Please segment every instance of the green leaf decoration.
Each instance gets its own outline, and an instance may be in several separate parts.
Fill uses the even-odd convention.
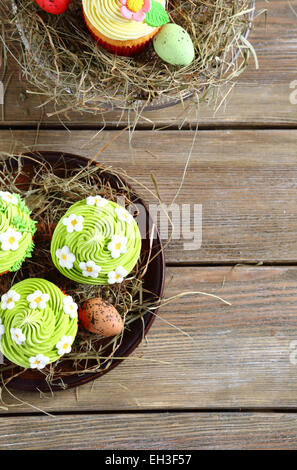
[[[34,235],[36,233],[37,229],[37,222],[32,220],[30,220],[30,230],[32,235]]]
[[[31,258],[34,250],[35,246],[34,242],[31,242],[28,247],[25,254],[22,259],[15,262],[13,266],[8,270],[11,272],[15,272],[21,269],[23,263],[26,259],[27,258]]]
[[[35,247],[35,245],[33,241],[32,240],[28,247],[25,254],[25,259],[27,258],[31,258]]]
[[[23,262],[23,260],[18,260],[20,261],[15,262],[13,266],[8,270],[11,272],[16,272],[20,270]]]
[[[27,232],[32,234],[32,236],[34,235],[37,229],[36,224],[38,222],[36,222],[32,220],[27,221],[23,218],[20,216],[16,216],[12,218],[12,223],[18,232],[23,233]]]
[[[154,0],[152,0],[152,6],[151,10],[147,13],[146,14],[145,19],[145,23],[152,27],[159,27],[169,22],[169,17],[166,11],[162,5],[162,4]]]
[[[21,233],[28,232],[28,225],[26,220],[25,220],[20,216],[14,216],[12,220],[12,224],[13,224],[17,231]]]

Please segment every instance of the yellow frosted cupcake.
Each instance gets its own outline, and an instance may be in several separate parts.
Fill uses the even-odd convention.
[[[94,37],[99,43],[103,47],[109,51],[119,55],[129,56],[133,56],[145,49],[149,44],[151,40],[157,33],[162,25],[169,22],[169,18],[165,10],[166,0],[83,0],[82,3],[85,20],[88,27]]]

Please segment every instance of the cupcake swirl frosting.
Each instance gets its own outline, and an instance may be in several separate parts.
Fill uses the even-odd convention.
[[[72,205],[58,224],[53,235],[51,246],[51,256],[56,267],[65,276],[79,283],[98,285],[111,284],[115,282],[121,282],[126,275],[134,268],[139,257],[141,248],[141,236],[137,223],[128,211],[113,201],[109,201],[99,196],[91,196]]]
[[[22,200],[18,194],[13,194],[6,191],[0,191],[0,273],[3,273],[9,270],[14,271],[20,269],[22,263],[26,257],[31,256],[34,246],[32,238],[36,230],[35,223],[30,217],[30,211]]]
[[[102,33],[105,37],[115,40],[123,41],[127,40],[138,39],[144,36],[151,34],[156,28],[150,26],[143,21],[139,21],[129,20],[123,17],[121,10],[122,5],[121,0],[83,0],[83,10],[89,22]],[[166,0],[156,0],[165,7]]]
[[[25,280],[13,286],[11,290],[2,296],[0,307],[0,318],[1,330],[0,349],[4,356],[14,363],[25,368],[34,368],[41,369],[48,364],[58,359],[65,353],[70,351],[77,332],[77,306],[70,296],[65,295],[59,288],[50,282],[42,279],[34,278]]]

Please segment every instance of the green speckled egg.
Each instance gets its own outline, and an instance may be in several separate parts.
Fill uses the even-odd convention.
[[[155,51],[161,59],[170,64],[184,66],[189,65],[194,59],[195,55],[193,43],[188,33],[179,25],[170,23],[163,26],[160,31],[155,37],[153,42]]]

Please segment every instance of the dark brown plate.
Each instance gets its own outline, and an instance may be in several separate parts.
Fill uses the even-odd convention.
[[[106,373],[119,364],[122,359],[116,359],[119,357],[126,357],[130,355],[139,344],[150,328],[155,318],[154,314],[147,313],[143,318],[143,322],[139,319],[132,323],[130,331],[125,331],[121,345],[115,354],[114,358],[107,369],[101,369],[94,373],[70,375],[63,376],[63,372],[58,376],[63,378],[63,382],[69,388],[78,386],[93,380]],[[164,253],[162,249],[162,243],[158,231],[154,238],[152,250],[152,260],[149,265],[146,273],[144,277],[144,289],[150,292],[158,297],[162,297],[164,287],[165,273],[165,264]],[[84,167],[90,162],[87,158],[71,154],[59,152],[37,152],[33,154],[27,154],[28,165],[38,165],[32,160],[32,156],[37,161],[46,161],[52,164],[56,164],[63,159],[66,165],[67,169],[78,169]],[[45,380],[44,375],[37,371],[27,370],[26,372],[12,379],[9,383],[9,387],[20,390],[31,391],[39,390],[44,391],[49,391],[49,387]],[[130,185],[123,178],[104,171],[102,178],[108,181],[113,188],[118,189],[121,193],[122,181],[126,186]],[[142,241],[142,254],[144,255],[149,252],[150,240],[148,229],[145,237]],[[148,208],[141,198],[136,197],[134,202],[143,206],[145,210],[147,218],[147,223],[153,223]],[[57,376],[57,384],[51,384],[50,389],[54,391],[61,390],[60,381]],[[65,374],[71,367],[71,362],[65,362]],[[60,176],[63,169],[63,165],[57,165],[57,170]],[[10,370],[6,375],[7,379],[12,372]],[[102,170],[102,166],[98,164],[98,170]],[[26,159],[26,155],[22,158]],[[20,185],[25,183],[20,182]],[[17,372],[14,368],[14,373]],[[98,163],[91,163],[95,165]]]

